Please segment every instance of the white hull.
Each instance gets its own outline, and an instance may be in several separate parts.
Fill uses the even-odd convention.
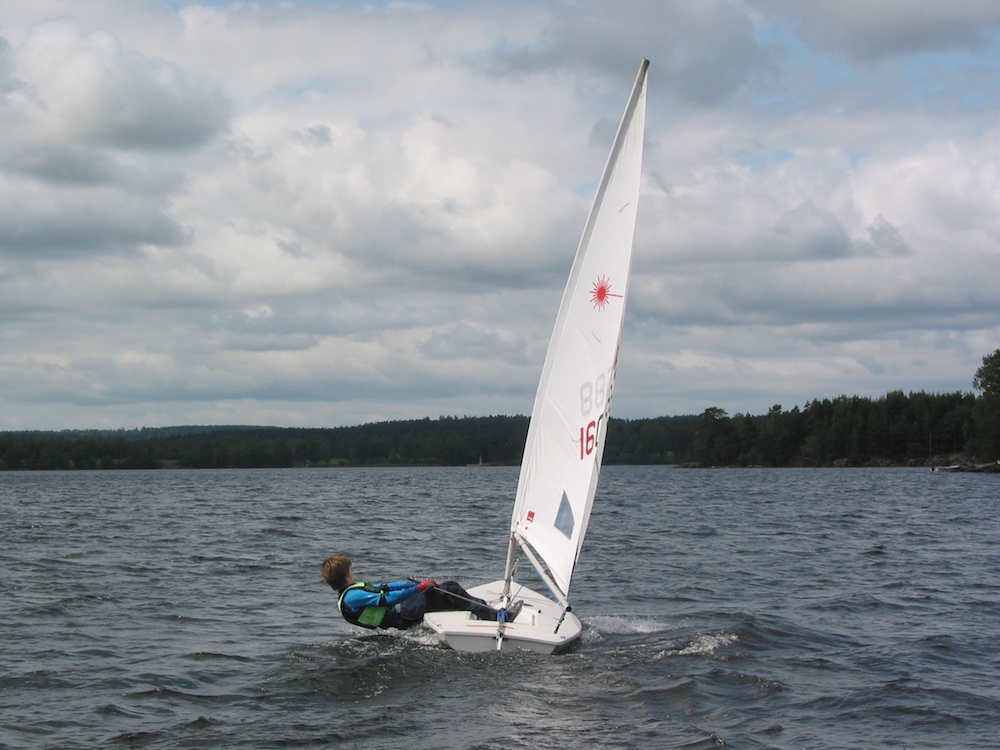
[[[499,623],[475,619],[470,613],[463,611],[431,612],[424,615],[424,623],[438,634],[449,647],[459,651],[477,652],[494,651],[501,645],[502,650],[527,650],[545,654],[552,654],[567,650],[579,639],[582,629],[580,621],[571,611],[555,631],[562,613],[561,607],[544,595],[515,583],[510,586],[515,600],[524,600],[523,608],[514,622],[504,624],[502,638],[498,639]],[[500,580],[468,589],[471,595],[485,600],[493,606],[498,606],[501,600],[504,582]]]

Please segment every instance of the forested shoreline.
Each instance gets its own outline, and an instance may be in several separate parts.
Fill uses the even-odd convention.
[[[810,402],[786,411],[777,404],[764,415],[729,414],[713,406],[699,415],[626,420],[611,418],[606,439],[605,464],[677,464],[687,466],[916,466],[993,461],[998,457],[996,420],[984,398],[968,393],[935,394],[893,392],[876,399],[844,396]],[[0,470],[65,470],[205,468],[268,468],[324,466],[417,466],[514,465],[519,463],[529,420],[524,416],[487,416],[394,421],[336,428],[293,428],[234,426],[146,428],[114,431],[80,430],[52,432],[0,432]]]

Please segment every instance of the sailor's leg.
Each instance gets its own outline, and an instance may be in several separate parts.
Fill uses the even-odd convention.
[[[447,581],[438,585],[437,589],[432,589],[429,594],[433,593],[433,599],[430,605],[435,610],[468,610],[478,619],[485,620],[498,620],[498,611],[492,608],[483,600],[472,596],[455,581]]]

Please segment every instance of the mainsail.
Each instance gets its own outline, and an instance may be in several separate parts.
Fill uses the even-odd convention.
[[[647,60],[643,61],[637,76],[581,239],[555,324],[531,416],[512,519],[512,535],[506,577],[509,586],[516,544],[527,544],[542,561],[532,560],[556,595],[565,600],[588,525],[604,451],[606,429],[615,379],[629,277],[639,189],[645,114]]]

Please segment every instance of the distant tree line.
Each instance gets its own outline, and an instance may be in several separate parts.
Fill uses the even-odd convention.
[[[994,462],[1000,458],[1000,349],[982,358],[983,364],[974,375],[973,385],[979,396],[968,393],[935,394],[894,391],[879,399],[841,396],[835,399],[815,400],[787,411],[775,404],[764,417],[739,414],[732,418],[719,408],[707,408],[697,419],[690,444],[684,448],[684,460],[696,465],[752,466],[813,466],[922,465],[943,461]]]
[[[395,421],[329,429],[258,427],[204,427],[101,431],[23,432],[0,433],[0,470],[203,468],[269,468],[323,466],[414,466],[512,465],[520,462],[528,425],[526,416],[492,416]],[[685,456],[692,441],[698,417],[687,416],[637,420],[611,419],[605,457],[606,463],[641,464],[675,463]]]
[[[937,457],[963,455],[973,438],[973,412],[976,400],[972,394],[955,393],[951,394],[904,393],[897,391],[878,399],[842,396],[835,399],[816,400],[787,411],[777,404],[764,416],[737,415],[731,418],[721,409],[709,408],[699,417],[695,427],[693,443],[686,454],[689,461],[702,465],[759,466],[809,466],[922,465]]]
[[[606,440],[606,464],[685,464],[705,466],[745,466],[918,465],[963,457],[987,462],[1000,458],[1000,349],[985,357],[972,382],[978,396],[968,393],[939,394],[891,392],[880,398],[846,397],[818,400],[787,410],[776,404],[765,415],[729,414],[714,406],[699,415],[630,420],[610,419]],[[529,421],[525,416],[490,416],[396,421],[327,429],[259,427],[176,427],[110,431],[0,432],[0,470],[203,468],[266,468],[323,466],[519,464]]]
[[[257,427],[202,427],[108,431],[18,432],[0,433],[0,470],[302,467],[307,466],[349,466],[517,464],[520,460],[528,424],[527,417],[492,416],[398,421],[328,429]],[[696,416],[610,421],[605,458],[606,464],[664,464],[685,463],[709,466],[794,466],[922,464],[936,456],[963,454],[974,436],[975,396],[959,393],[941,395],[895,392],[879,399],[848,397],[810,402],[802,409],[783,410],[776,405],[765,416],[734,415],[713,407]]]
[[[506,463],[518,460],[527,429],[527,417],[457,417],[376,423],[342,428],[206,427],[102,431],[19,432],[0,433],[0,469],[276,468],[306,466],[365,465],[461,465],[475,463]]]

